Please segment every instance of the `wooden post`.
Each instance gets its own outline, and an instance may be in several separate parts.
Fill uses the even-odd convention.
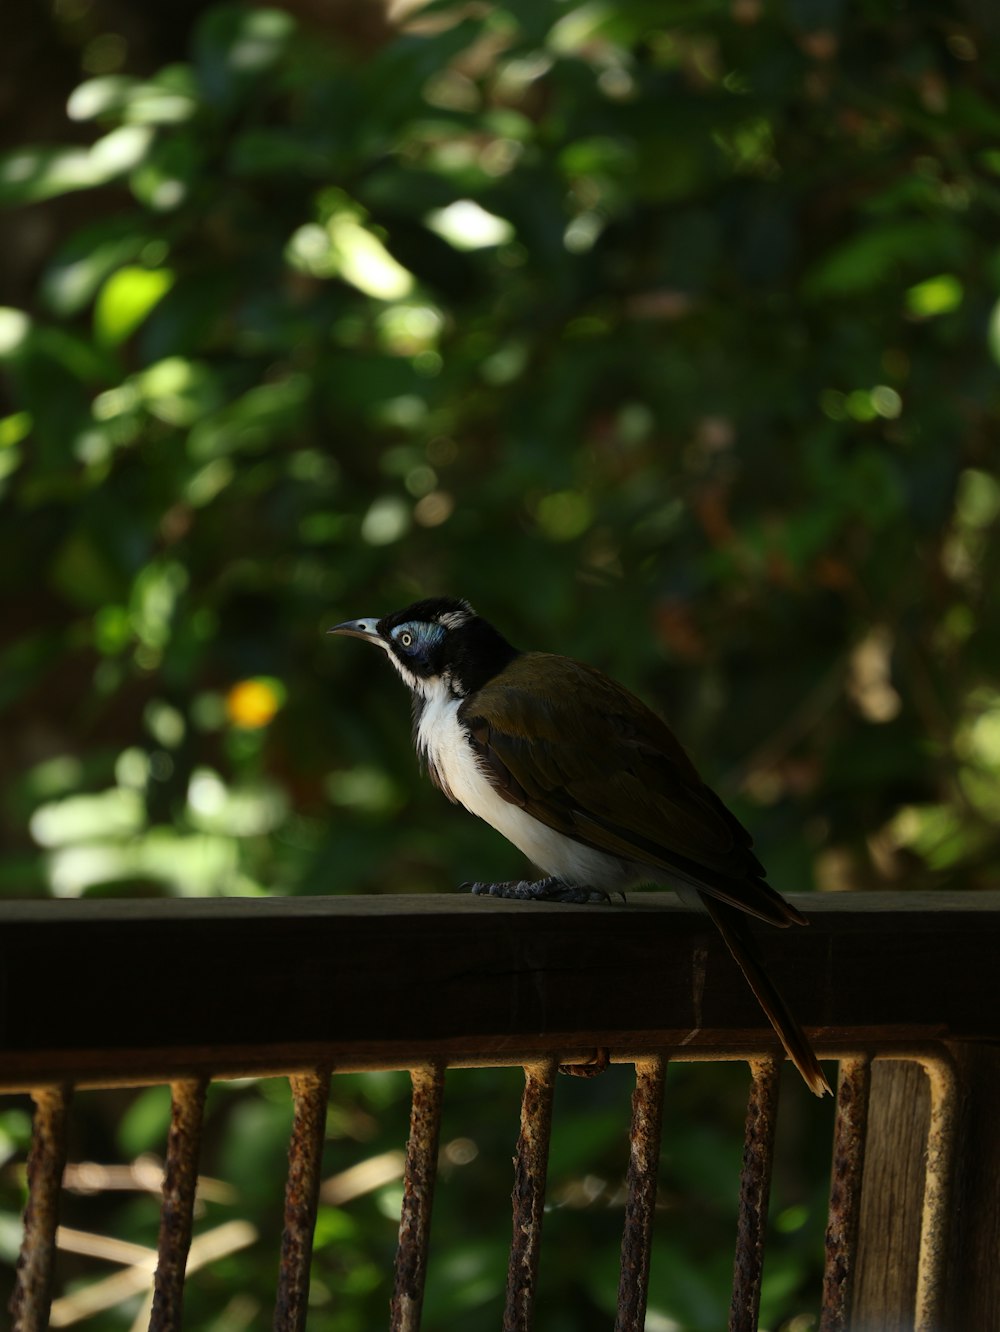
[[[959,1332],[996,1326],[1000,1297],[1000,1139],[997,1128],[1000,1105],[1000,1051],[995,1046],[968,1043],[942,1048],[942,1057],[910,1061],[880,1060],[874,1066],[869,1109],[869,1127],[862,1197],[857,1272],[852,1301],[851,1332]]]
[[[916,1061],[878,1060],[873,1064],[869,1106],[868,1132],[862,1193],[856,1277],[853,1294],[851,1327],[886,1332],[913,1332],[925,1178],[925,1154],[929,1121],[929,1083],[924,1067]]]
[[[948,1207],[947,1253],[934,1332],[964,1332],[996,1326],[1000,1301],[1000,1131],[1000,1050],[996,1046],[968,1045],[953,1047],[955,1080],[955,1135]]]

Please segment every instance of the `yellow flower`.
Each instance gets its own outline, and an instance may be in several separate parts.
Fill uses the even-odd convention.
[[[270,723],[284,702],[284,690],[278,681],[266,678],[256,678],[241,681],[233,685],[226,696],[226,712],[231,724],[244,729],[259,729]]]

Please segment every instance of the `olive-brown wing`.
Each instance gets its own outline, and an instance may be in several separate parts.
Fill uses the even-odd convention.
[[[629,692],[592,667],[565,657],[525,653],[464,703],[460,713],[484,770],[500,794],[546,825],[598,850],[666,873],[777,925],[800,918],[763,880],[764,870],[753,852],[749,834],[702,779],[666,724]]]

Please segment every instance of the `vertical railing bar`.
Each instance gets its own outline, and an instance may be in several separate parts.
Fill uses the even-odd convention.
[[[739,1204],[729,1332],[755,1332],[758,1321],[768,1206],[771,1182],[780,1085],[780,1064],[776,1058],[770,1056],[749,1061],[752,1080],[747,1109]]]
[[[325,1066],[290,1076],[289,1080],[294,1106],[293,1123],[289,1142],[280,1263],[273,1323],[274,1332],[304,1332],[306,1325],[312,1254],[321,1178],[331,1069]]]
[[[636,1063],[636,1083],[632,1098],[629,1163],[627,1168],[625,1216],[621,1249],[621,1264],[615,1332],[642,1332],[645,1321],[660,1152],[666,1059],[660,1055]]]
[[[32,1138],[27,1164],[28,1197],[23,1219],[24,1233],[16,1270],[15,1285],[9,1307],[12,1320],[12,1332],[43,1332],[47,1328],[52,1295],[52,1284],[59,1197],[67,1147],[67,1124],[71,1090],[69,1086],[37,1088],[32,1094],[35,1104]]]
[[[190,1246],[207,1078],[178,1079],[171,1084],[172,1108],[163,1178],[157,1266],[154,1279],[152,1307],[149,1325],[150,1332],[176,1332],[181,1327],[184,1283],[188,1252]]]
[[[530,1332],[537,1278],[545,1194],[554,1089],[557,1061],[553,1058],[525,1065],[525,1084],[521,1107],[520,1131],[514,1162],[515,1177],[512,1198],[512,1235],[502,1332]]]
[[[925,1163],[925,1177],[915,1303],[915,1332],[932,1332],[941,1325],[941,1300],[948,1254],[948,1240],[958,1112],[958,1082],[953,1064],[946,1057],[922,1061],[930,1086],[930,1120],[928,1128]]]
[[[404,1189],[390,1313],[390,1332],[415,1332],[419,1329],[425,1286],[432,1209],[437,1170],[441,1120],[444,1091],[444,1065],[436,1063],[411,1070],[412,1092],[410,1127],[404,1171]]]
[[[862,1054],[841,1060],[837,1096],[829,1209],[826,1236],[826,1258],[819,1332],[844,1332],[849,1327],[850,1307],[857,1249],[871,1077],[871,1056]]]

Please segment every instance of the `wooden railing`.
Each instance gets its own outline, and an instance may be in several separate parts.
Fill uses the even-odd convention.
[[[530,1329],[538,1264],[553,1082],[558,1066],[627,1062],[636,1069],[617,1323],[620,1332],[643,1328],[666,1060],[742,1059],[750,1063],[751,1078],[730,1329],[756,1328],[777,1101],[779,1047],[709,921],[666,894],[642,894],[611,907],[522,904],[455,896],[258,900],[37,902],[0,904],[0,1092],[30,1091],[37,1102],[24,1239],[12,1307],[15,1332],[40,1332],[47,1324],[60,1185],[73,1088],[171,1082],[173,1116],[165,1166],[159,1252],[149,1327],[179,1328],[205,1087],[209,1079],[268,1074],[289,1075],[296,1099],[274,1327],[303,1329],[330,1070],[411,1069],[413,1097],[391,1328],[419,1327],[446,1069],[495,1064],[524,1066],[525,1086],[515,1170],[513,1233],[504,1328]],[[813,921],[809,929],[757,931],[763,954],[821,1055],[840,1062],[821,1330],[949,1332],[1000,1326],[1000,1128],[1000,894],[876,894],[796,899]]]

